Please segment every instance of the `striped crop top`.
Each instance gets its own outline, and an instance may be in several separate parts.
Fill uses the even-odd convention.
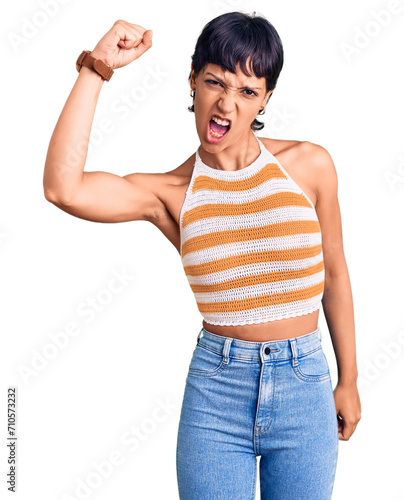
[[[324,269],[321,230],[314,206],[307,196],[286,172],[277,160],[257,137],[260,148],[260,155],[253,163],[237,171],[225,171],[212,168],[203,163],[197,149],[195,164],[180,215],[180,254],[185,273],[196,300],[199,311],[207,323],[215,325],[242,325],[260,323],[308,314],[319,309],[324,290]]]

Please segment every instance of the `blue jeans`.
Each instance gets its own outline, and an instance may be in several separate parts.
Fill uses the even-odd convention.
[[[178,430],[176,457],[177,477],[180,500],[253,500],[255,495],[258,456],[261,500],[331,500],[337,463],[339,439],[337,419],[329,366],[321,345],[322,334],[319,328],[308,334],[287,339],[263,342],[244,341],[214,334],[203,328],[199,333],[187,376]]]

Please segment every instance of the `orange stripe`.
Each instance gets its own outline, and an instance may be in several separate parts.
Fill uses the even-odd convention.
[[[200,313],[231,313],[235,312],[287,303],[309,299],[322,293],[324,289],[324,279],[321,283],[302,289],[259,296],[229,301],[212,302],[204,303],[197,302]]]
[[[304,269],[294,270],[288,270],[251,275],[232,279],[224,282],[211,284],[190,284],[191,288],[194,293],[211,293],[218,292],[251,286],[255,286],[260,284],[278,282],[293,279],[299,279],[311,276],[322,271],[324,268],[324,262],[322,261],[312,266]]]
[[[189,239],[182,244],[181,255],[183,258],[188,253],[207,249],[214,246],[225,245],[231,243],[240,242],[298,234],[313,233],[319,233],[321,230],[318,220],[298,220],[294,221],[288,221],[260,226],[230,230],[218,231],[211,233],[199,235]]]
[[[204,175],[198,175],[195,179],[192,188],[192,193],[202,189],[209,190],[216,190],[232,192],[237,191],[243,191],[251,189],[273,178],[287,178],[276,163],[268,163],[259,172],[247,178],[239,180],[229,180],[217,179]]]
[[[281,261],[288,261],[304,259],[316,256],[322,251],[322,244],[307,247],[278,250],[271,250],[256,252],[248,252],[238,255],[223,258],[204,263],[186,266],[183,267],[187,276],[201,276],[231,269],[237,267],[264,262]]]
[[[301,193],[287,192],[280,192],[259,198],[258,200],[249,201],[244,203],[207,203],[193,208],[185,212],[182,219],[182,228],[196,221],[219,216],[233,216],[257,213],[276,208],[286,206],[302,206],[312,208],[305,196]]]

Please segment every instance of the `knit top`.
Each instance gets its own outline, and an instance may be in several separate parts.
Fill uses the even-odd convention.
[[[313,203],[288,174],[277,160],[257,137],[261,153],[250,165],[236,171],[217,170],[203,163],[197,149],[195,163],[180,215],[180,253],[183,267],[200,312],[207,323],[215,325],[242,325],[260,323],[304,315],[319,310],[324,290],[324,269],[321,230]]]

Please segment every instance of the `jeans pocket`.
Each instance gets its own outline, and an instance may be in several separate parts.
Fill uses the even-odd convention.
[[[328,362],[321,346],[311,352],[297,357],[297,364],[293,368],[294,372],[299,379],[310,382],[320,382],[331,378]]]
[[[189,367],[188,374],[193,376],[210,377],[214,376],[221,372],[227,365],[224,361],[224,357],[223,355],[213,351],[205,346],[198,343],[195,348],[193,354]]]

